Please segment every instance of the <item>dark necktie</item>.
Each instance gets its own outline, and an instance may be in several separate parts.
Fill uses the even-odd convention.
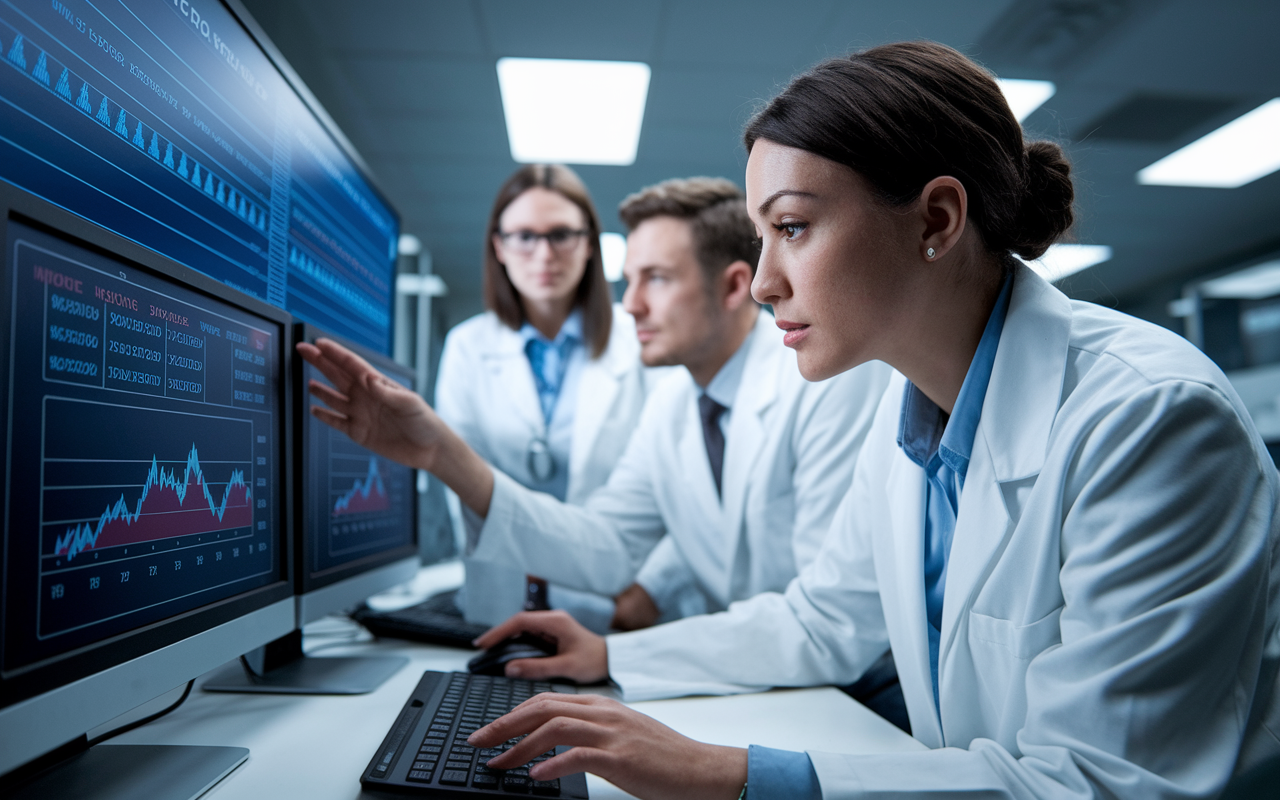
[[[722,495],[722,474],[725,443],[724,436],[719,424],[720,415],[727,409],[704,393],[699,396],[698,405],[706,449],[718,496]]]

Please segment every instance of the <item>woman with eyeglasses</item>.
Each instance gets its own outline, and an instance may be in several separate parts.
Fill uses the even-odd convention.
[[[639,348],[630,316],[614,305],[603,270],[598,216],[585,184],[565,166],[533,164],[518,169],[499,189],[489,217],[483,258],[483,295],[487,311],[456,326],[446,338],[439,368],[435,407],[440,417],[491,465],[528,487],[576,505],[607,480],[639,416],[646,392],[646,373],[639,360]],[[464,599],[469,619],[497,623],[520,608],[525,600],[526,578],[522,573],[487,563],[468,562]],[[610,601],[556,588],[552,599],[598,630],[606,629],[612,612]],[[459,511],[471,544],[482,523],[464,506]],[[535,581],[528,587],[546,589]]]

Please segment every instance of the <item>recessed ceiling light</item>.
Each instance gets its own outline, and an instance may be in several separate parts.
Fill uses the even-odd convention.
[[[635,160],[650,78],[650,66],[637,62],[592,61],[551,59],[501,58],[496,64],[512,156],[519,163],[558,163],[630,166]]]
[[[1280,169],[1280,98],[1275,98],[1137,172],[1137,181],[1141,184],[1225,188],[1237,188]]]
[[[1055,244],[1039,259],[1025,263],[1047,281],[1054,282],[1068,276],[1110,259],[1112,255],[1112,248],[1104,245],[1062,244]]]
[[[625,237],[621,234],[613,232],[600,233],[600,246],[602,257],[604,273],[607,281],[611,283],[616,282],[622,279],[627,246]]]
[[[1055,83],[1048,81],[1020,79],[1010,79],[998,78],[997,82],[1016,119],[1021,122],[1056,93]]]
[[[1204,297],[1216,298],[1261,299],[1280,295],[1280,258],[1255,265],[1200,283],[1199,292]]]
[[[398,244],[398,254],[402,256],[416,256],[420,254],[422,250],[421,241],[415,236],[408,233],[399,235]]]

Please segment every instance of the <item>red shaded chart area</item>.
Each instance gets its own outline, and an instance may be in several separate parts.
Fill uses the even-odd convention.
[[[368,472],[365,478],[356,480],[352,488],[339,497],[334,506],[333,516],[373,512],[384,512],[390,510],[390,501],[378,468],[376,459],[370,458]]]
[[[123,494],[115,503],[104,511],[96,524],[83,523],[69,529],[55,541],[56,554],[72,559],[81,551],[253,526],[252,494],[241,470],[233,470],[219,500],[205,481],[194,443],[180,478],[177,470],[164,470],[154,457],[140,496],[131,512]]]

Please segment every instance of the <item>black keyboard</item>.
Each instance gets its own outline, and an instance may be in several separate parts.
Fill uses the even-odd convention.
[[[474,649],[471,642],[487,630],[487,626],[466,622],[452,601],[456,592],[449,592],[433,597],[417,605],[393,611],[378,612],[362,607],[351,616],[376,636],[406,639],[422,642]]]
[[[516,738],[491,749],[474,748],[467,743],[467,736],[539,692],[576,693],[573,686],[500,677],[426,671],[361,778],[361,782],[369,790],[410,792],[433,798],[473,798],[479,796],[508,796],[513,793],[584,800],[588,797],[584,773],[575,773],[550,782],[530,779],[527,768],[554,755],[546,752],[520,768],[493,771],[485,766],[487,761],[515,744]],[[569,748],[559,747],[556,754]]]

